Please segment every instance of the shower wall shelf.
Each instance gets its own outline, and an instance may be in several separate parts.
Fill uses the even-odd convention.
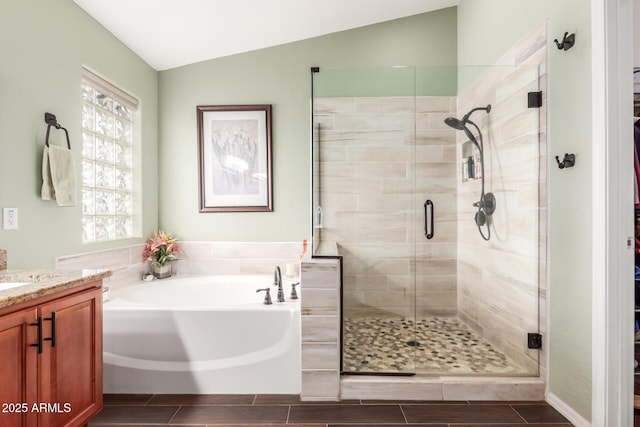
[[[481,179],[482,175],[482,168],[479,154],[470,141],[463,142],[461,147],[462,157],[460,161],[462,181],[463,182],[475,181]]]
[[[461,170],[462,182],[466,182],[480,180],[482,177],[482,169],[480,157],[478,154],[476,154],[461,158]]]

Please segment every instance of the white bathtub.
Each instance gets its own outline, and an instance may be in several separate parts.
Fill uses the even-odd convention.
[[[286,302],[276,303],[277,288],[273,287],[273,276],[179,276],[173,278],[138,283],[112,292],[110,300],[104,304],[104,392],[109,393],[160,393],[299,394],[300,388],[300,300],[289,301],[290,285],[284,283]],[[263,305],[264,292],[256,293],[256,288],[271,288],[273,305]]]

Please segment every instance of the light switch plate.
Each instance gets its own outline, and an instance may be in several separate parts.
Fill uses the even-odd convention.
[[[18,229],[18,208],[5,207],[3,210],[3,230],[14,230]]]

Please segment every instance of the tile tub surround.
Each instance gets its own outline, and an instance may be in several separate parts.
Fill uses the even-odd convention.
[[[183,252],[180,256],[181,260],[176,263],[177,274],[273,274],[275,267],[280,266],[283,278],[285,274],[285,267],[287,263],[299,264],[303,246],[303,242],[233,242],[179,241]],[[297,273],[299,277],[300,269],[298,264]]]
[[[476,210],[472,205],[480,193],[480,180],[464,182],[458,170],[458,233],[457,296],[458,316],[497,348],[523,367],[523,373],[537,375],[540,366],[544,377],[545,352],[527,349],[526,338],[528,332],[546,332],[546,211],[547,160],[545,118],[547,108],[527,108],[527,92],[541,90],[546,94],[546,27],[542,26],[525,37],[497,63],[518,65],[518,67],[490,67],[461,92],[458,98],[458,116],[476,106],[493,105],[490,114],[475,112],[473,118],[484,134],[486,192],[494,192],[497,204],[492,220],[491,241],[485,242],[479,234],[473,218]],[[462,158],[464,148],[471,148],[462,131],[458,132],[458,158]]]
[[[320,167],[316,167],[320,201],[323,211],[323,228],[317,231],[323,241],[338,242],[344,261],[344,307],[373,306],[403,316],[411,316],[416,308],[419,316],[456,315],[456,171],[458,166],[456,157],[455,132],[442,124],[445,117],[455,115],[455,97],[425,97],[359,97],[318,98],[314,100],[314,119],[321,126],[319,157]],[[435,237],[427,241],[423,234],[423,202],[431,198],[436,206]],[[416,278],[415,292],[413,280],[414,272]],[[418,303],[414,305],[414,292]],[[414,254],[420,261],[415,263]]]
[[[7,268],[7,251],[3,249],[0,249],[0,270],[6,270]]]
[[[117,427],[137,425],[208,427],[206,426],[254,426],[341,427],[361,425],[384,427],[403,425],[442,427],[453,425],[472,427],[477,425],[494,426],[519,426],[540,427],[544,426],[567,427],[572,426],[563,416],[545,402],[539,401],[532,402],[512,401],[499,402],[453,401],[436,402],[428,401],[412,401],[348,400],[326,403],[302,402],[297,395],[115,395],[105,394],[104,399],[104,410],[89,423],[89,427]]]
[[[293,263],[298,265],[302,248],[302,242],[219,242],[197,241],[177,241],[182,250],[178,261],[172,263],[173,274],[207,274],[273,274],[276,266],[280,266],[284,276],[286,263]],[[136,244],[113,249],[58,257],[55,268],[67,269],[88,268],[103,268],[111,270],[114,275],[104,283],[114,289],[139,281],[144,273],[148,272],[148,264],[143,262],[142,255],[145,244]]]
[[[61,256],[56,259],[55,269],[107,269],[112,272],[112,276],[103,281],[103,285],[115,289],[140,280],[144,271],[146,271],[146,264],[142,264],[142,252],[144,248],[145,244],[135,244],[107,250],[82,253],[78,254]]]

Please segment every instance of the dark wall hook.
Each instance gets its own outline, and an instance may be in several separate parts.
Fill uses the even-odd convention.
[[[558,167],[561,169],[567,168],[575,166],[575,154],[571,154],[565,153],[562,161],[560,161],[559,156],[555,156],[555,158],[558,164]]]
[[[556,45],[559,50],[564,50],[566,51],[573,47],[575,43],[575,33],[571,33],[565,32],[563,38],[561,42],[558,41],[558,39],[554,39],[554,41]]]

